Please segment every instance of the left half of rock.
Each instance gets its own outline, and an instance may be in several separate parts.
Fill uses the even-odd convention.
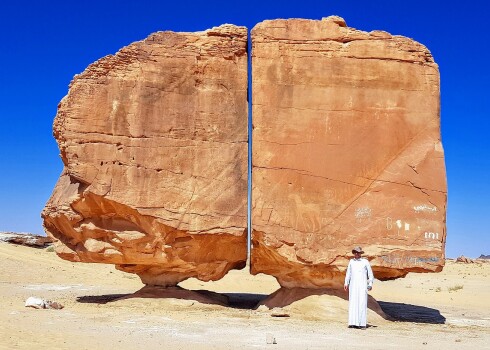
[[[92,64],[82,73],[74,77],[68,93],[59,104],[53,128],[65,168],[42,214],[46,233],[55,239],[56,253],[65,260],[114,264],[120,270],[138,274],[145,284],[170,286],[193,276],[204,281],[221,279],[230,269],[244,268],[247,255],[247,69],[247,28],[230,25],[224,25],[201,32],[191,33],[158,32]]]

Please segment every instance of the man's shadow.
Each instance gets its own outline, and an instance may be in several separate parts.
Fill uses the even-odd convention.
[[[378,301],[379,304],[385,313],[390,316],[393,320],[397,321],[406,322],[424,323],[437,324],[445,324],[446,318],[441,314],[439,310],[423,306],[401,303]]]

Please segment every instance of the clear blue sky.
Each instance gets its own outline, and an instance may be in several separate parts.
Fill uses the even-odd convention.
[[[490,187],[488,173],[490,169],[490,91],[489,6],[486,0],[455,2],[424,0],[400,1],[389,0],[281,1],[164,1],[138,0],[40,1],[4,0],[0,6],[0,114],[2,128],[0,186],[0,231],[43,233],[40,213],[51,192],[62,169],[57,146],[52,136],[52,123],[58,103],[66,93],[73,75],[81,72],[92,62],[158,30],[191,31],[202,30],[225,23],[244,25],[250,29],[264,19],[287,18],[303,18],[318,19],[334,14],[343,17],[349,26],[366,31],[378,29],[413,38],[429,48],[440,68],[442,135],[448,176],[447,255],[453,257],[462,254],[472,257],[490,253],[489,223],[490,215]]]

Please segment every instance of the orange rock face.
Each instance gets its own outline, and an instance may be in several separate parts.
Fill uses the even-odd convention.
[[[364,32],[348,28],[342,18],[330,17],[320,21],[298,19],[265,21],[256,25],[252,32],[253,128],[252,237],[251,272],[274,275],[282,286],[308,288],[341,287],[353,246],[362,246],[377,278],[381,280],[405,276],[409,272],[439,272],[444,264],[446,189],[444,158],[440,135],[439,71],[429,51],[422,45],[410,39],[380,31]]]
[[[206,280],[218,280],[231,269],[244,267],[247,254],[247,37],[247,28],[224,25],[204,32],[194,33],[159,32],[120,50],[116,55],[105,57],[92,64],[72,81],[68,95],[60,103],[54,125],[54,132],[65,168],[42,214],[47,234],[57,239],[57,254],[66,260],[115,264],[121,270],[138,274],[146,284],[168,286],[190,277]]]

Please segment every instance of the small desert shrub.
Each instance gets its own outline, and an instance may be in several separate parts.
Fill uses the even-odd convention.
[[[441,292],[441,287],[437,287],[435,290],[435,292]]]
[[[50,246],[49,246],[44,250],[47,252],[54,252],[55,250],[54,251],[54,246],[52,245]]]
[[[463,285],[456,285],[452,287],[448,287],[448,290],[449,292],[456,291],[463,289]]]

